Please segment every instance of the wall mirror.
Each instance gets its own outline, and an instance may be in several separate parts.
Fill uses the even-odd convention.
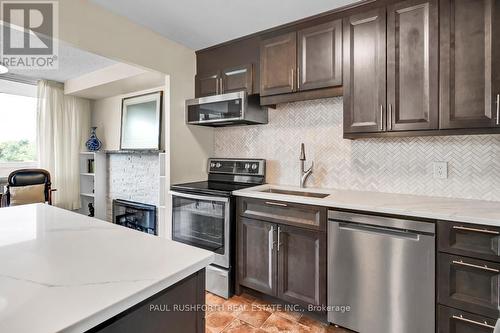
[[[120,150],[160,150],[161,117],[162,109],[162,91],[148,94],[125,98],[122,101],[121,135],[120,146]]]

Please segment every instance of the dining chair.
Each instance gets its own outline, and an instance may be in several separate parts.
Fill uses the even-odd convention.
[[[13,171],[9,176],[5,194],[4,192],[4,206],[13,206],[36,203],[47,203],[52,206],[52,193],[57,190],[51,188],[51,177],[49,171],[42,169],[21,169]]]

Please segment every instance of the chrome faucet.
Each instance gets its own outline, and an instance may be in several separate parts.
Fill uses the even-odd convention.
[[[305,153],[305,148],[304,143],[301,143],[300,160],[300,188],[304,188],[305,183],[308,177],[311,175],[314,163],[312,162],[311,161],[311,165],[309,169],[305,170],[305,162],[306,158]]]

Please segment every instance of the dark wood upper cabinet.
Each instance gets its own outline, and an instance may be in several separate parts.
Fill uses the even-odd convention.
[[[376,0],[305,19],[221,44],[196,52],[197,60],[196,97],[202,97],[219,93],[246,90],[252,94],[260,94],[261,106],[338,96],[343,96],[344,110],[344,138],[355,139],[360,138],[443,135],[500,134],[500,0]]]
[[[221,76],[219,71],[215,71],[207,74],[197,75],[195,79],[196,85],[195,89],[196,89],[195,95],[198,97],[203,97],[208,96],[215,95],[219,93],[220,85],[220,80]]]
[[[263,40],[260,46],[260,92],[261,96],[273,95],[278,94],[294,92],[296,88],[295,80],[296,73],[296,33],[292,32],[283,35]]]
[[[199,93],[200,79],[218,73],[219,82],[209,81],[205,84],[209,84],[212,89],[209,94],[215,94],[213,87],[217,86],[218,91],[229,92],[245,90],[250,94],[259,94],[259,54],[260,36],[254,36],[212,47],[202,50],[196,51],[196,68],[197,72],[196,81],[196,97],[202,97]]]
[[[499,86],[500,64],[499,42],[500,36],[500,23],[499,19],[500,1],[496,0],[440,0],[440,128],[444,129],[463,128],[485,128],[498,126],[498,109],[497,99],[500,92]]]
[[[340,85],[342,84],[342,23],[340,19],[335,21],[330,22],[298,31],[298,90],[306,90],[322,88]]]
[[[226,69],[222,70],[221,81],[221,87],[222,93],[226,93],[244,90],[249,94],[252,94],[253,88],[253,68],[251,64],[239,66]]]
[[[326,232],[312,231],[290,226],[278,225],[278,237],[279,241],[278,256],[278,297],[291,303],[295,304],[299,304],[306,307],[310,304],[315,305],[321,305],[326,304]]]
[[[253,66],[250,64],[238,66],[215,71],[204,75],[197,75],[195,80],[196,82],[196,97],[202,97],[244,90],[249,94],[253,94]]]
[[[338,96],[340,90],[333,87],[342,85],[342,27],[341,20],[336,20],[325,23],[266,39],[261,40],[260,53],[260,85],[261,103],[270,104]]]
[[[238,227],[238,236],[237,240],[238,252],[238,276],[239,284],[256,290],[269,295],[276,295],[277,291],[276,284],[277,275],[276,266],[276,252],[274,248],[276,245],[275,241],[277,232],[274,224],[262,221],[244,218],[241,218]]]
[[[407,0],[387,7],[387,131],[423,130],[438,129],[438,19],[437,0]]]
[[[386,11],[385,7],[344,18],[343,38],[344,110],[344,132],[348,133],[365,132],[376,132],[385,131],[386,79]]]

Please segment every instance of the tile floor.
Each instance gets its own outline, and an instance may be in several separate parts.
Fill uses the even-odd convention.
[[[324,324],[292,309],[286,309],[282,306],[278,306],[267,303],[245,293],[240,296],[234,296],[230,299],[226,300],[215,295],[207,293],[206,298],[207,309],[206,314],[206,333],[264,333],[268,332],[273,333],[277,332],[300,333],[347,333],[352,332],[347,330]]]

